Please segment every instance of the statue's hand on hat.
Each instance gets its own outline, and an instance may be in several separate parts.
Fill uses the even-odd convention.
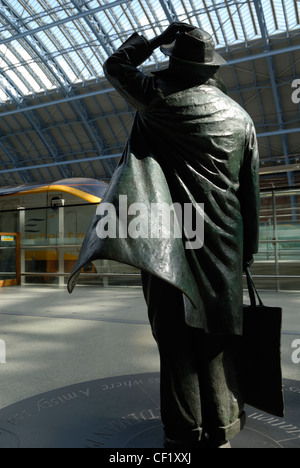
[[[194,30],[195,29],[197,29],[192,25],[179,22],[174,22],[160,35],[150,41],[151,47],[152,45],[153,50],[159,47],[164,44],[169,44],[175,41],[176,37],[178,34]]]

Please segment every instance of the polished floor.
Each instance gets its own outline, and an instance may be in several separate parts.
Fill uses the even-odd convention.
[[[0,289],[0,339],[5,343],[6,363],[0,365],[0,408],[53,389],[96,379],[103,379],[121,375],[159,372],[159,362],[157,350],[151,333],[141,287],[95,287],[79,286],[71,296],[64,288],[22,286]],[[282,361],[284,378],[300,382],[300,365],[297,361],[300,354],[300,321],[300,292],[260,292],[265,305],[283,306]]]

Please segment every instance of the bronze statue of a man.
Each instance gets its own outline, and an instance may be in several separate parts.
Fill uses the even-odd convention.
[[[106,77],[115,88],[137,111],[131,134],[122,158],[88,231],[77,263],[69,283],[69,292],[73,290],[82,265],[92,260],[102,258],[117,260],[140,268],[153,334],[158,344],[161,361],[161,411],[165,434],[165,447],[226,447],[230,439],[239,433],[245,421],[243,396],[240,391],[233,356],[233,351],[237,337],[242,334],[243,269],[257,251],[259,206],[258,160],[257,141],[253,122],[246,112],[227,95],[217,70],[225,61],[216,53],[212,37],[204,31],[182,23],[173,23],[162,35],[150,41],[135,33],[106,62],[104,68]],[[172,229],[163,225],[154,230],[160,218],[150,215],[152,206],[175,206],[174,213],[184,220],[180,236]],[[147,75],[138,68],[159,46],[170,59],[168,69]],[[142,203],[146,210],[140,210],[134,235],[129,235],[133,208]],[[203,232],[192,228],[200,215],[203,220]],[[109,235],[107,227],[110,221],[117,225],[113,235]],[[99,209],[104,207],[115,206],[114,215]],[[189,210],[190,216],[183,216],[184,209]],[[166,229],[170,235],[158,235]]]

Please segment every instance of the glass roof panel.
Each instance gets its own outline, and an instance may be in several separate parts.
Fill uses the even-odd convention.
[[[20,98],[25,95],[63,87],[67,90],[72,84],[85,81],[103,76],[103,63],[110,53],[118,48],[124,40],[136,31],[151,39],[167,27],[171,19],[176,13],[177,19],[201,27],[212,34],[218,47],[227,47],[240,43],[244,43],[261,37],[254,0],[29,0],[0,0],[0,69],[2,76],[0,87],[0,101],[5,102],[4,95],[11,100],[12,93],[4,91],[15,84],[15,94]],[[299,29],[300,0],[262,0],[261,4],[265,15],[268,35],[280,32],[287,32]],[[165,57],[157,50],[149,63],[158,64]]]

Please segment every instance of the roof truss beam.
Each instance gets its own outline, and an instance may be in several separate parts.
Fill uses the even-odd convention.
[[[8,38],[2,39],[0,40],[0,44],[4,44],[30,36],[66,23],[75,21],[79,19],[94,15],[100,12],[129,2],[131,0],[115,0],[115,1],[93,9],[82,11],[75,15],[69,16],[66,18],[52,22],[53,23],[48,23],[40,27],[18,33]]]
[[[116,49],[111,40],[108,34],[98,19],[95,14],[91,14],[92,9],[86,4],[77,0],[70,0],[75,7],[81,14],[86,11],[90,11],[90,16],[84,16],[82,17],[86,22],[93,33],[109,57]]]
[[[37,133],[39,137],[49,152],[55,159],[56,155],[54,151],[53,152],[53,147],[48,140],[49,136],[47,131],[46,135],[41,132],[41,123],[39,117],[35,114],[26,114],[25,117],[31,126],[33,130]],[[10,142],[8,146],[10,149],[6,149],[3,141],[1,144],[2,149],[5,149],[6,154],[16,167],[21,163],[15,159],[12,153],[12,145]],[[6,91],[9,95],[12,100],[20,107],[20,102],[19,97],[12,93],[7,88]],[[6,79],[8,83],[12,84],[10,78],[4,72],[3,75]],[[17,90],[22,102],[25,99],[20,90]],[[65,177],[65,172],[63,168],[59,168],[60,171],[63,177]],[[20,172],[20,176],[26,184],[28,181],[24,179],[24,174]],[[52,143],[55,147],[55,143],[52,139]],[[25,146],[23,151],[26,152]],[[33,141],[32,143],[33,147],[34,145]],[[35,121],[38,120],[38,123]]]
[[[8,169],[0,170],[0,174],[11,173],[21,171],[26,171],[32,169],[39,169],[51,167],[62,166],[66,165],[84,163],[93,161],[106,160],[106,159],[110,160],[113,158],[119,158],[122,156],[122,152],[118,154],[100,156],[85,158],[79,158],[74,160],[58,161],[50,163],[47,163],[34,165]]]
[[[169,22],[172,23],[175,21],[179,21],[176,11],[173,4],[171,0],[159,0],[160,3]]]

